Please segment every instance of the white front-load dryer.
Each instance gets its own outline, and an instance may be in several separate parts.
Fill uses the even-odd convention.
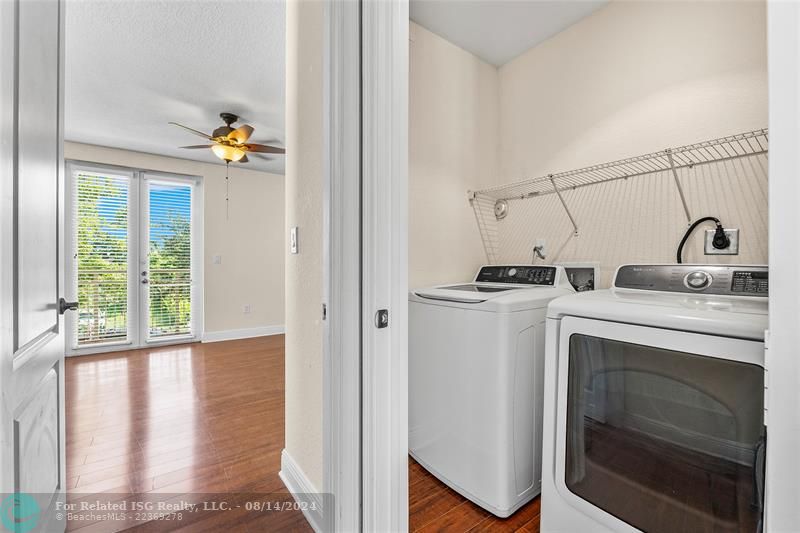
[[[409,454],[426,469],[451,488],[497,516],[507,517],[541,491],[541,432],[546,306],[554,298],[575,293],[561,266],[483,266],[472,282],[411,291],[409,297]]]
[[[548,309],[541,515],[541,531],[567,533],[711,531],[759,532],[763,529],[764,467],[766,444],[764,333],[768,323],[768,272],[765,266],[714,265],[626,265],[617,269],[613,288],[553,300]]]

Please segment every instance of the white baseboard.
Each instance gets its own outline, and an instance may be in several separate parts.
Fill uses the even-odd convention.
[[[283,449],[281,455],[281,468],[279,475],[284,484],[297,502],[303,507],[304,516],[316,533],[322,533],[329,530],[325,526],[325,516],[323,511],[324,497],[313,485],[299,466],[290,455],[287,450]]]
[[[267,326],[252,328],[219,331],[205,332],[201,341],[205,343],[250,338],[264,336],[276,335],[285,333],[285,326],[281,325]]]

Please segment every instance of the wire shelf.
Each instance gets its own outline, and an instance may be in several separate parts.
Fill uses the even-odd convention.
[[[623,197],[609,191],[622,191],[623,183],[611,184],[597,191],[598,196],[593,208],[587,209],[586,199],[595,191],[572,192],[585,187],[650,175],[653,180],[633,186],[637,190],[657,190],[672,218],[681,211],[687,225],[693,221],[690,205],[696,210],[704,204],[704,198],[695,198],[707,185],[708,179],[721,180],[717,187],[728,181],[734,185],[739,182],[746,166],[751,167],[753,176],[766,178],[765,162],[769,146],[768,129],[764,128],[624,159],[468,192],[488,262],[493,264],[499,261],[520,261],[530,257],[532,228],[544,235],[541,224],[545,221],[562,220],[572,225],[572,236],[578,236],[581,223],[587,234],[596,235],[596,217],[606,209],[632,214]],[[731,165],[726,162],[740,160],[742,164]],[[565,241],[555,256],[569,244]],[[670,196],[670,189],[678,192]]]
[[[620,160],[520,181],[470,192],[470,198],[485,197],[505,201],[530,198],[611,181],[701,165],[768,153],[768,128],[748,132]]]

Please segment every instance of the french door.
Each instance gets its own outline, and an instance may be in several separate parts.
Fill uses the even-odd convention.
[[[195,341],[201,337],[202,311],[200,248],[200,180],[196,178],[71,162],[67,170],[67,235],[68,259],[67,272],[70,297],[77,302],[78,310],[67,322],[67,354],[73,355],[142,347],[152,345]]]

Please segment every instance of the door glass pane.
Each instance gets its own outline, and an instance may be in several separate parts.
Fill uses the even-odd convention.
[[[148,180],[149,217],[148,242],[148,299],[149,303],[148,338],[161,340],[169,337],[192,335],[191,318],[192,312],[191,289],[191,215],[191,202],[192,186],[188,184]]]
[[[74,243],[79,307],[77,323],[77,347],[83,347],[103,343],[125,341],[128,336],[128,206],[129,178],[76,170],[73,181],[73,198],[76,203],[74,226],[77,230]]]
[[[765,432],[763,424],[763,369],[754,365],[575,334],[570,340],[567,410],[566,485],[574,494],[645,532],[704,531],[757,531],[761,517]]]

